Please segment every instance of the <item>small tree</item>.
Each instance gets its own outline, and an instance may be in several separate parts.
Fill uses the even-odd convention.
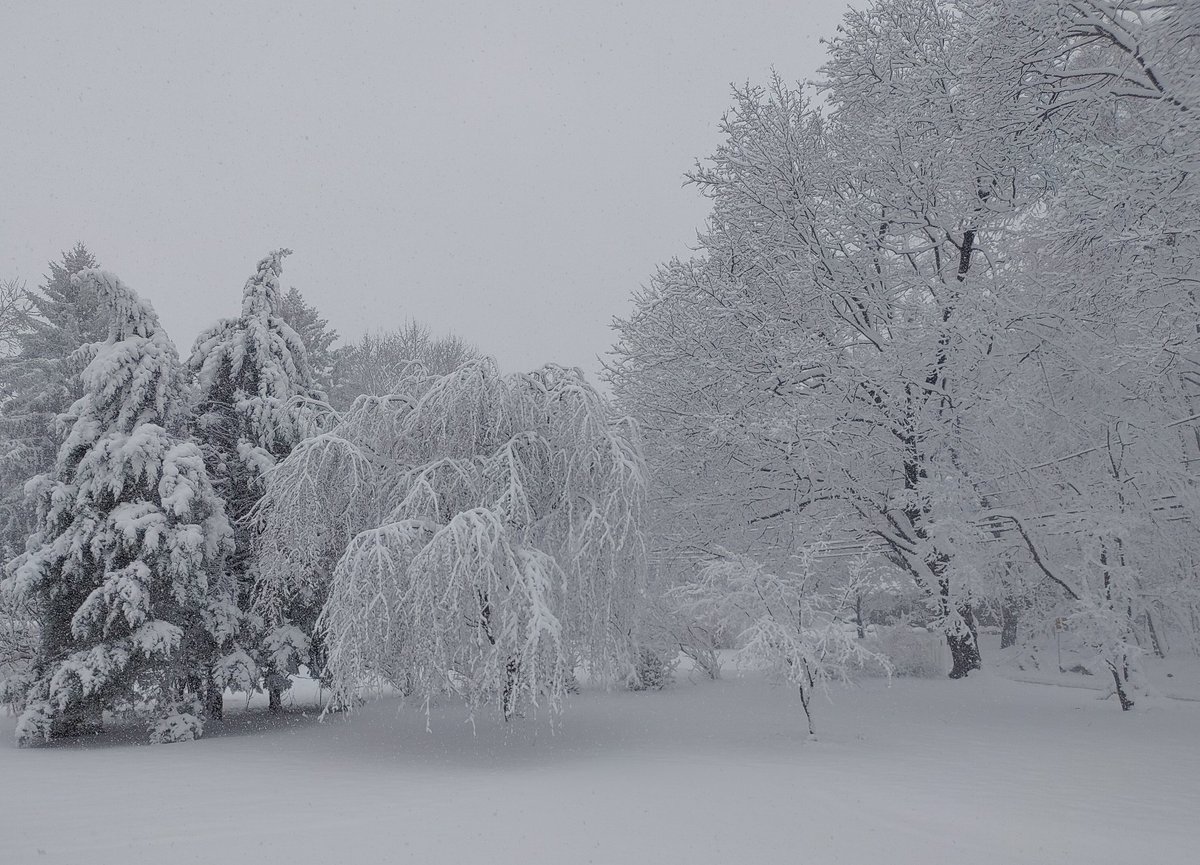
[[[890,661],[856,639],[854,621],[844,616],[857,586],[848,584],[837,597],[812,591],[803,572],[776,576],[748,557],[730,554],[703,565],[695,581],[672,589],[669,596],[682,616],[721,622],[732,629],[740,627],[738,662],[756,669],[765,669],[797,689],[810,735],[815,734],[811,701],[817,690],[826,690],[834,679],[847,680],[850,670],[870,663],[890,671]]]
[[[83,396],[72,406],[68,433],[51,474],[37,478],[38,525],[27,552],[9,563],[4,591],[35,610],[42,640],[30,669],[5,681],[4,698],[23,709],[15,733],[23,745],[69,734],[100,723],[103,711],[147,713],[152,718],[151,737],[155,742],[189,739],[201,734],[203,710],[199,701],[212,677],[211,658],[230,627],[225,613],[231,588],[222,577],[230,532],[220,501],[209,484],[199,447],[182,437],[188,403],[181,365],[151,306],[111,274],[90,269],[73,278],[97,297],[110,313],[110,333],[82,374]]]

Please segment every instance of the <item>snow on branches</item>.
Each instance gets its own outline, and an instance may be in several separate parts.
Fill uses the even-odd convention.
[[[821,74],[822,103],[780,81],[739,91],[721,126],[727,140],[689,176],[714,202],[699,256],[665,266],[635,299],[609,371],[619,405],[643,422],[671,555],[726,545],[765,559],[816,535],[835,516],[842,534],[828,539],[845,552],[881,552],[928,597],[931,622],[945,632],[957,678],[980,666],[975,620],[980,609],[1027,609],[1035,597],[1051,623],[1062,617],[1123,681],[1139,646],[1164,643],[1155,621],[1195,643],[1198,627],[1196,473],[1200,468],[1200,313],[1194,292],[1200,249],[1196,228],[1200,26],[1195,3],[878,0],[846,15]]]
[[[304,441],[266,477],[267,491],[260,508],[258,607],[281,611],[280,626],[306,626],[321,652],[337,700],[348,702],[362,686],[385,683],[426,702],[453,691],[474,707],[491,704],[506,718],[528,706],[558,707],[566,683],[580,661],[598,678],[630,676],[634,606],[642,586],[644,468],[634,429],[610,418],[609,407],[577,370],[548,366],[531,373],[501,376],[490,360],[476,360],[445,376],[412,381],[414,395],[360,398],[331,431]]]
[[[219,485],[228,497],[233,493],[235,515],[239,518],[254,504],[242,501],[262,473],[319,425],[319,406],[314,408],[309,402],[323,397],[316,389],[303,342],[282,317],[279,281],[283,259],[291,250],[280,249],[263,258],[244,288],[240,317],[223,320],[197,338],[188,366],[197,383],[200,403],[199,431],[214,462],[225,467]],[[232,463],[248,476],[243,484],[233,483],[234,470]]]

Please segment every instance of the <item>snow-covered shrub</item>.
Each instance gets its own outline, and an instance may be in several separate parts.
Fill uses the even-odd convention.
[[[661,647],[641,646],[637,654],[634,675],[630,677],[627,685],[630,690],[661,690],[672,684],[675,669],[678,665],[678,656]]]
[[[149,738],[152,744],[162,744],[195,740],[201,736],[203,731],[203,708],[200,700],[191,695],[178,699],[168,700],[158,713],[158,720],[151,726]]]

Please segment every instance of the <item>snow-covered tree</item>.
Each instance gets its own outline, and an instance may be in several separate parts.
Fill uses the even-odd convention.
[[[240,316],[221,321],[198,337],[187,365],[197,384],[196,431],[214,487],[222,496],[234,530],[235,548],[229,564],[238,584],[238,603],[243,612],[250,609],[255,579],[253,552],[254,526],[249,516],[263,492],[263,476],[300,441],[320,426],[323,404],[308,359],[303,338],[285,321],[279,281],[283,258],[291,252],[281,248],[262,259],[244,287]],[[280,688],[286,683],[285,672],[270,665],[270,651],[260,644],[262,625],[246,619],[239,642],[226,661],[232,667],[247,668],[256,657],[270,685],[272,708],[278,708]]]
[[[6,349],[0,356],[0,555],[20,552],[33,525],[34,510],[24,498],[24,484],[30,477],[51,470],[61,438],[55,419],[81,395],[80,373],[89,358],[85,347],[104,339],[108,330],[105,311],[87,285],[76,285],[71,276],[96,265],[95,257],[80,243],[55,261],[49,263],[49,272],[38,289],[27,292],[6,291],[8,318],[2,336]]]
[[[316,307],[307,303],[300,291],[293,287],[283,296],[279,314],[299,336],[304,343],[309,364],[316,387],[323,393],[332,395],[338,352],[332,346],[338,339],[337,331],[329,327],[329,321],[322,317]]]
[[[336,384],[330,395],[332,405],[345,411],[359,395],[383,396],[397,391],[401,384],[410,387],[421,380],[451,373],[467,362],[481,357],[478,350],[455,335],[435,336],[427,326],[415,321],[409,321],[396,330],[365,333],[358,341],[336,350],[335,378]]]
[[[799,519],[826,522],[835,513],[860,534],[888,543],[895,561],[925,588],[953,651],[956,677],[978,666],[967,569],[955,567],[948,537],[938,542],[935,530],[970,502],[944,499],[948,478],[970,499],[956,439],[969,417],[981,329],[993,292],[987,275],[971,272],[972,252],[985,226],[966,227],[978,199],[972,186],[959,195],[958,165],[935,147],[919,151],[925,198],[910,202],[872,178],[892,171],[885,146],[850,149],[858,137],[871,139],[856,119],[845,129],[825,118],[804,96],[777,83],[769,90],[744,91],[725,125],[729,138],[708,167],[692,175],[716,201],[704,259],[667,266],[638,300],[637,315],[624,323],[612,376],[618,395],[653,430],[668,430],[663,453],[687,453],[694,464],[688,489],[735,496],[744,529],[768,535],[768,544],[787,543]],[[693,520],[698,510],[683,501],[679,510]]]
[[[185,437],[189,401],[182,367],[152,308],[111,273],[88,269],[71,278],[109,311],[109,336],[89,353],[93,356],[81,375],[83,393],[64,418],[68,429],[52,472],[31,482],[38,501],[38,525],[25,553],[9,563],[2,591],[31,607],[40,625],[40,645],[30,668],[4,682],[4,699],[22,708],[15,735],[24,744],[60,737],[101,722],[104,711],[148,714],[152,741],[173,741],[201,735],[206,699],[220,684],[214,676],[214,658],[229,634],[232,587],[224,577],[224,561],[231,535],[220,500],[209,484],[200,448]]]
[[[21,337],[33,328],[30,319],[32,308],[32,300],[23,283],[16,279],[0,280],[0,359],[9,357],[19,350]]]
[[[811,700],[818,691],[826,691],[833,680],[848,681],[851,672],[864,666],[874,665],[890,673],[889,659],[867,648],[855,635],[854,621],[845,616],[854,593],[864,587],[852,582],[841,587],[840,597],[819,591],[811,583],[812,567],[774,575],[753,559],[722,551],[720,555],[703,566],[695,578],[670,590],[670,599],[688,619],[710,621],[738,632],[736,662],[752,669],[765,669],[797,690],[810,735],[815,733]]]
[[[1068,623],[1067,640],[1086,654],[1088,667],[1110,679],[1121,706],[1131,706],[1141,654],[1166,652],[1171,637],[1196,649],[1200,607],[1195,576],[1200,547],[1196,490],[1200,369],[1200,313],[1194,289],[1200,262],[1200,239],[1193,224],[1200,193],[1192,168],[1200,154],[1194,106],[1200,101],[1200,15],[1193,3],[1081,2],[1059,4],[1013,3],[987,9],[988,47],[1023,58],[1026,135],[1054,156],[1056,186],[1043,211],[1020,226],[1021,245],[1012,280],[1018,306],[1009,337],[1023,368],[1009,369],[1007,390],[1021,411],[995,414],[994,451],[1005,458],[1002,479],[989,501],[996,528],[1009,538],[1026,574],[1039,575],[1056,589],[1056,597],[1040,601],[1044,616]]]
[[[23,539],[24,492],[23,485],[28,476],[24,469],[25,461],[20,444],[7,437],[13,433],[8,422],[0,425],[0,435],[5,436],[0,448],[0,559],[6,559],[16,553],[17,542]],[[32,301],[22,283],[14,279],[0,282],[0,406],[7,408],[15,395],[14,382],[10,381],[10,366],[13,362],[13,356],[20,350],[20,341],[31,329]]]
[[[788,556],[797,544],[824,542],[842,552],[884,554],[926,593],[933,618],[946,631],[958,677],[978,665],[973,609],[1038,596],[1039,613],[1064,619],[1122,683],[1141,646],[1164,642],[1151,625],[1168,619],[1174,632],[1195,632],[1196,515],[1198,339],[1195,159],[1200,15],[1187,3],[883,0],[847,14],[822,73],[823,105],[780,82],[739,92],[724,125],[726,143],[690,176],[714,201],[700,257],[663,267],[622,322],[611,376],[619,402],[643,422],[669,553],[721,544],[762,558]]]
[[[0,590],[0,677],[6,677],[32,660],[36,632],[29,619],[28,610]],[[16,541],[24,538],[21,525],[24,506],[23,473],[6,457],[14,446],[7,442],[0,454],[0,561],[6,561],[16,554]],[[0,281],[0,369],[19,348],[20,338],[29,331],[32,303],[23,284],[15,279]],[[0,405],[6,404],[13,394],[0,392]]]
[[[425,703],[454,692],[474,708],[491,704],[506,718],[528,706],[556,707],[578,662],[599,678],[632,674],[633,630],[643,571],[642,519],[644,470],[636,435],[625,423],[611,418],[609,407],[578,370],[549,366],[528,374],[500,376],[490,360],[478,360],[446,376],[414,379],[399,396],[360,397],[335,429],[302,443],[268,475],[261,516],[259,606],[294,629],[276,641],[302,656],[315,638],[336,701],[348,702],[365,686],[386,683]]]

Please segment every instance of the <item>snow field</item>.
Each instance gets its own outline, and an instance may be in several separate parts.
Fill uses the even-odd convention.
[[[0,862],[105,865],[210,862],[307,863],[774,863],[1072,863],[1191,862],[1200,844],[1200,704],[1160,700],[1151,709],[1123,713],[1091,691],[1012,682],[986,672],[963,681],[871,680],[816,701],[817,740],[807,739],[797,697],[754,676],[730,676],[718,682],[682,680],[665,692],[585,692],[574,697],[556,728],[480,719],[473,730],[458,706],[436,708],[427,733],[423,714],[386,700],[320,723],[297,707],[279,719],[238,706],[200,742],[142,747],[120,733],[34,750],[12,746],[12,718],[0,719]]]

